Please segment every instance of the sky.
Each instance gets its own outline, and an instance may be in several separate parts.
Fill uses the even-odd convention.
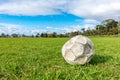
[[[62,33],[77,31],[79,30],[79,31],[83,28],[85,28],[87,30],[88,28],[93,29],[94,29],[97,24],[100,24],[100,22],[106,19],[113,19],[118,20],[118,16],[120,16],[120,0],[0,0],[0,35],[1,33],[12,34],[12,33],[25,34],[30,35],[44,32],[51,33],[53,32]]]

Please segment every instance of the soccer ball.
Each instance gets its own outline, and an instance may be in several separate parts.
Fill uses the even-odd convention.
[[[62,50],[62,55],[66,61],[67,63],[72,64],[83,64],[88,63],[91,59],[94,53],[94,45],[92,41],[87,37],[80,35],[78,35],[74,37],[69,40],[63,45]]]

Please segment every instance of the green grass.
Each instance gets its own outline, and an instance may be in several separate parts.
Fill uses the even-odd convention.
[[[0,38],[0,79],[3,80],[119,80],[120,78],[120,38],[116,37],[90,37],[90,39],[94,42],[95,48],[95,54],[90,63],[83,65],[70,65],[67,63],[66,63],[61,54],[61,49],[64,43],[68,40],[70,39],[66,38],[20,38]]]

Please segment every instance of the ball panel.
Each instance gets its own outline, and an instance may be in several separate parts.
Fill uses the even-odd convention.
[[[87,56],[88,58],[87,59],[87,63],[92,59],[93,55]]]
[[[84,49],[84,54],[89,54],[91,50],[91,46],[89,44],[85,44]]]
[[[81,56],[77,58],[75,62],[75,64],[85,64],[87,61],[87,57],[85,56]]]
[[[69,49],[65,51],[65,55],[64,58],[68,61],[74,61],[75,57],[73,53],[72,54],[72,50],[71,52]]]
[[[65,48],[68,49],[70,49],[72,47],[73,43],[67,42],[69,43],[65,44]]]
[[[71,46],[71,50],[75,56],[79,56],[83,54],[84,52],[84,48],[82,44],[74,43],[72,47]]]
[[[78,36],[77,40],[75,41],[82,44],[86,44],[87,42],[86,38],[82,36]]]

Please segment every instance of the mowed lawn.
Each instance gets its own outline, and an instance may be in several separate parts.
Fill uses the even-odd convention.
[[[70,65],[67,63],[65,61],[62,56],[61,51],[61,49],[64,43],[68,40],[70,39],[66,38],[0,38],[0,80],[120,80],[120,37],[90,37],[90,39],[94,42],[95,50],[95,54],[90,63],[83,65]]]

